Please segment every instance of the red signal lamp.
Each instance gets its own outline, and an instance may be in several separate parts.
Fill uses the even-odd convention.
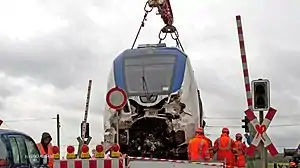
[[[58,146],[54,146],[52,147],[53,155],[53,156],[55,160],[59,160],[60,159],[59,148]]]
[[[111,151],[110,156],[113,158],[119,158],[121,155],[120,151],[118,150],[120,150],[120,146],[118,144],[114,144],[111,148]]]
[[[53,154],[58,154],[59,153],[59,149],[58,146],[53,146],[52,150],[53,152]]]
[[[117,152],[121,149],[120,148],[118,144],[114,144],[112,147],[112,151]]]
[[[88,145],[84,144],[81,146],[81,151],[80,158],[83,159],[89,159],[90,158],[89,149]]]
[[[67,148],[67,153],[66,158],[69,159],[75,159],[76,157],[76,155],[74,153],[75,149],[74,146],[69,145]]]
[[[81,152],[84,153],[88,153],[89,152],[89,148],[88,145],[84,144],[83,144],[81,148]]]
[[[104,153],[104,149],[103,145],[100,145],[100,144],[96,146],[96,151],[94,156],[96,157],[94,158],[104,158],[105,154]]]
[[[67,153],[74,153],[75,149],[74,146],[69,145],[67,148]]]
[[[102,145],[97,145],[96,147],[96,151],[100,153],[104,151],[104,149]]]

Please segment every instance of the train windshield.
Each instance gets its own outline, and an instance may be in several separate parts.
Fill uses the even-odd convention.
[[[143,56],[125,58],[124,61],[126,88],[128,94],[135,95],[160,94],[165,94],[163,93],[169,94],[172,85],[172,81],[175,69],[176,57],[171,55],[147,55]]]

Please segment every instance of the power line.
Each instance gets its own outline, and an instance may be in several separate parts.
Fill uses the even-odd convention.
[[[220,117],[204,117],[204,119],[216,119],[229,120],[242,119],[240,118],[234,118]]]
[[[204,117],[204,119],[211,119],[215,120],[213,119],[220,120],[239,120],[244,118],[242,117],[221,117],[207,116],[208,117]],[[300,117],[300,115],[296,115],[297,114],[293,115],[287,115],[285,116],[279,115],[275,117],[277,118],[283,119],[290,118]]]
[[[57,118],[55,117],[53,118],[30,118],[26,119],[12,120],[4,120],[4,122],[7,122],[5,123],[10,122],[21,122],[34,121],[49,120],[53,120]]]
[[[285,127],[296,126],[300,126],[300,124],[298,123],[296,124],[288,124],[274,125],[270,125],[270,127]]]
[[[271,125],[268,127],[287,127],[300,126],[300,123],[295,123],[293,124],[285,124]],[[228,125],[230,126],[226,125],[222,125],[224,126],[218,125],[208,125],[205,127],[214,128],[215,127],[220,128],[226,126],[226,127],[237,128],[241,128],[241,125],[230,125],[232,126]]]

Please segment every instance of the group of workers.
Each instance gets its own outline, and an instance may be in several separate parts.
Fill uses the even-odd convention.
[[[217,161],[225,162],[227,167],[230,168],[237,167],[241,168],[245,167],[246,162],[245,159],[246,149],[246,145],[242,141],[243,136],[239,132],[235,136],[235,140],[231,139],[229,135],[230,133],[228,128],[223,128],[222,133],[220,137],[216,139],[214,143],[207,137],[205,136],[203,128],[197,128],[195,138],[191,139],[188,145],[188,156],[191,161],[211,161],[216,153],[217,155]],[[41,155],[46,155],[48,159],[48,164],[50,168],[53,168],[54,161],[52,147],[51,143],[52,139],[51,134],[44,132],[41,138],[41,142],[37,144],[39,150]]]
[[[214,141],[214,143],[207,137],[205,136],[203,128],[197,128],[195,137],[189,141],[188,148],[188,154],[190,161],[197,161],[195,162],[204,161],[211,161],[216,153],[217,157],[217,160],[225,163],[228,168],[238,167],[243,168],[246,166],[245,156],[247,147],[242,141],[243,136],[239,132],[235,136],[235,140],[231,139],[229,135],[230,133],[228,128],[223,128],[221,136]]]

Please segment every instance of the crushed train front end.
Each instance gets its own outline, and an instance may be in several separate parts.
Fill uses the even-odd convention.
[[[197,87],[193,75],[189,74],[186,69],[191,67],[186,55],[176,48],[160,47],[146,47],[125,51],[115,59],[113,68],[108,83],[108,89],[117,86],[125,90],[128,96],[128,100],[127,104],[122,110],[118,112],[119,116],[117,120],[117,113],[106,107],[105,122],[105,143],[114,143],[116,140],[116,124],[118,124],[119,139],[119,143],[121,147],[121,152],[125,153],[131,156],[137,156],[154,157],[174,159],[186,159],[186,142],[194,135],[195,127],[201,125],[202,118],[200,116],[201,107],[198,98]],[[188,100],[193,98],[196,100]]]

